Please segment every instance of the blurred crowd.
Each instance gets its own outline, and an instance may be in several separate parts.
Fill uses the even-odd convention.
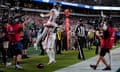
[[[47,18],[42,18],[38,15],[25,15],[21,17],[20,20],[16,21],[16,23],[12,25],[13,22],[9,21],[11,22],[7,24],[0,24],[0,56],[1,56],[3,60],[2,60],[4,64],[6,67],[10,65],[9,57],[10,59],[12,56],[17,57],[16,60],[18,59],[17,63],[15,63],[17,68],[23,68],[19,66],[18,66],[20,61],[25,58],[29,58],[29,56],[27,54],[27,48],[28,48],[34,44],[37,37],[37,35],[43,31],[39,32],[41,28],[42,31],[44,27],[43,24],[49,19]],[[92,50],[92,46],[96,46],[96,49],[95,54],[97,54],[99,53],[100,45],[100,40],[98,36],[97,37],[98,33],[102,33],[102,30],[100,26],[99,27],[92,25],[88,24],[87,20],[83,18],[77,17],[72,16],[70,19],[69,37],[70,47],[68,50],[67,46],[67,40],[65,23],[64,16],[63,19],[63,24],[59,26],[61,27],[58,30],[57,28],[56,37],[56,44],[55,46],[56,54],[62,54],[63,51],[71,50],[75,50],[79,51],[79,46],[81,46],[81,45],[78,45],[82,42],[82,49],[83,48],[88,48],[88,50]],[[84,33],[85,33],[83,37],[84,37],[84,40],[80,41],[76,34],[76,29],[79,24],[82,24],[84,28]],[[41,54],[39,55],[43,55],[46,54],[42,46],[41,41],[39,45],[39,46],[41,49]],[[16,46],[21,50],[22,50],[22,53],[18,51],[20,50],[13,50],[17,52],[12,52],[11,49],[11,47],[13,47]],[[13,33],[9,31],[14,31],[15,35],[17,35],[17,37],[15,38],[10,35]],[[84,60],[85,60],[84,51],[82,51],[83,59]],[[81,59],[79,55],[78,57],[80,59]],[[15,18],[12,19],[16,20]],[[11,28],[12,26],[13,28],[13,29]],[[13,26],[16,25],[15,27]],[[19,55],[21,56],[17,56],[18,55]]]

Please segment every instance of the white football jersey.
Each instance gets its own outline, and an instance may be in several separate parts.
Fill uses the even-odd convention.
[[[51,9],[51,10],[53,13],[54,14],[50,16],[48,22],[49,23],[54,23],[56,19],[59,15],[59,11],[56,9]]]

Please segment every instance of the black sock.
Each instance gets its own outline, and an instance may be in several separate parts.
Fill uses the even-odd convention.
[[[21,62],[17,62],[18,66],[20,63]]]

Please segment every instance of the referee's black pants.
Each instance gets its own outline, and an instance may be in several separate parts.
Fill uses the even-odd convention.
[[[57,54],[61,54],[61,40],[57,40],[56,43],[56,52]]]
[[[78,45],[79,43],[78,48],[79,52],[78,55],[78,59],[80,59],[85,60],[84,51],[83,50],[85,42],[85,37],[78,37]]]

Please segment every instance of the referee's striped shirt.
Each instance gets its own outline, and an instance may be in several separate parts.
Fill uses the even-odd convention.
[[[80,37],[85,37],[85,27],[83,26],[78,25],[75,30],[76,35]]]

